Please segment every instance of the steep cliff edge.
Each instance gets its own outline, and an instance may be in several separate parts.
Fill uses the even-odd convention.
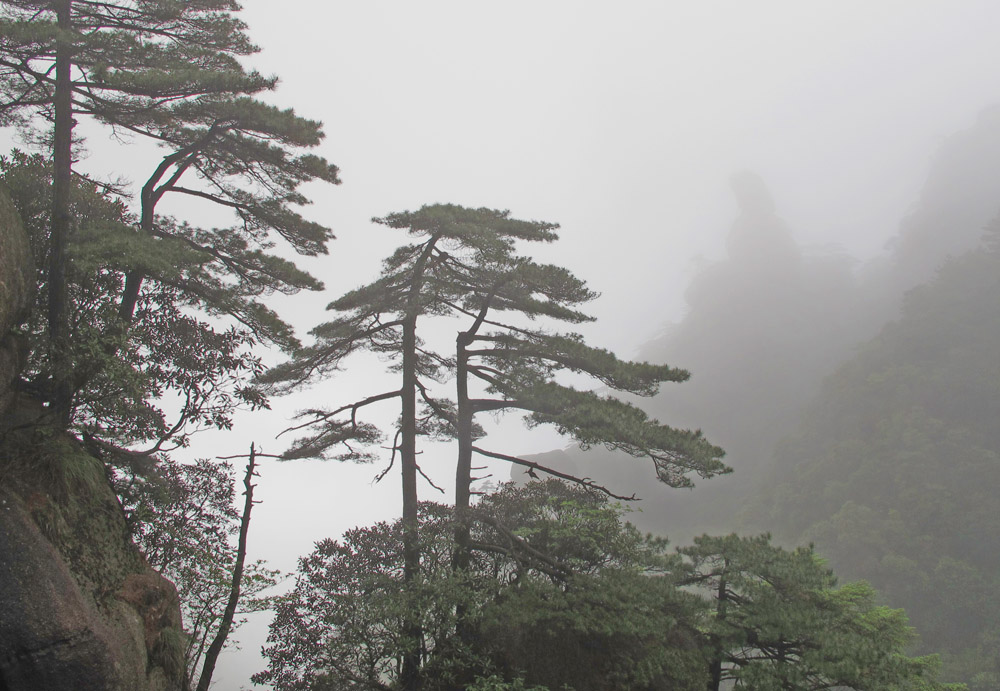
[[[13,383],[21,360],[16,330],[30,304],[34,281],[27,239],[6,193],[0,187],[0,687],[3,691],[80,689],[118,691],[164,691],[180,688],[183,663],[183,644],[179,606],[175,586],[151,569],[130,541],[121,507],[107,480],[103,463],[85,452],[73,437],[30,424],[41,410],[39,403],[14,393]]]

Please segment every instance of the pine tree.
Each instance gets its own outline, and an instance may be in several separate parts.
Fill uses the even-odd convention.
[[[158,280],[147,282],[128,330],[119,329],[118,303],[137,235],[124,202],[94,185],[78,179],[71,188],[71,213],[79,227],[70,249],[67,285],[69,300],[70,347],[67,354],[73,376],[73,429],[97,444],[151,453],[187,443],[191,433],[202,427],[229,428],[236,407],[261,408],[267,404],[251,381],[263,368],[252,350],[259,339],[244,325],[222,325],[191,310],[190,296],[181,289],[182,279],[202,271],[203,257],[179,245],[163,246],[155,257]],[[39,155],[14,154],[0,159],[0,179],[7,187],[27,229],[37,270],[35,304],[23,328],[27,356],[21,375],[21,391],[42,398],[52,375],[45,310],[48,287],[44,267],[49,249],[51,166]]]
[[[53,190],[47,266],[48,324],[53,380],[48,396],[61,425],[69,424],[74,386],[71,358],[66,256],[73,229],[69,197],[74,174],[73,131],[77,117],[88,116],[119,132],[149,136],[171,149],[143,187],[140,227],[145,237],[174,238],[200,253],[205,269],[195,282],[186,277],[184,288],[209,310],[233,315],[260,335],[288,346],[291,338],[288,328],[250,297],[273,289],[289,290],[318,286],[318,282],[264,252],[270,231],[286,237],[296,249],[312,254],[321,252],[331,233],[321,226],[303,221],[288,205],[305,202],[294,187],[312,177],[336,182],[336,169],[316,156],[288,156],[288,148],[316,145],[322,135],[317,124],[253,101],[252,95],[274,87],[277,79],[244,70],[237,58],[257,51],[244,32],[245,25],[232,14],[240,8],[233,0],[112,2],[85,0],[11,0],[3,3],[0,19],[0,91],[3,95],[0,119],[17,124],[53,154]],[[198,231],[155,219],[155,205],[166,191],[186,192],[230,206],[241,215],[241,227],[226,231]],[[120,299],[122,316],[130,320],[148,264],[160,249],[142,241]],[[180,186],[180,178],[191,169],[205,181],[207,189]],[[52,124],[50,132],[40,127],[32,115]]]
[[[200,275],[185,282],[187,289],[214,309],[234,316],[260,336],[285,348],[296,344],[288,328],[254,298],[276,291],[288,294],[303,289],[322,289],[321,283],[288,261],[266,251],[277,237],[282,239],[299,254],[313,256],[327,252],[326,245],[333,236],[328,228],[304,218],[294,207],[310,203],[296,188],[313,179],[339,184],[337,167],[312,154],[300,154],[295,150],[317,146],[323,138],[321,124],[241,95],[230,93],[186,101],[163,108],[157,119],[138,129],[169,150],[150,175],[141,191],[139,230],[145,241],[153,245],[158,241],[179,244],[199,254],[206,269]],[[231,228],[208,229],[175,223],[156,215],[156,205],[167,193],[180,194],[234,210],[239,224]],[[120,315],[128,321],[132,317],[143,281],[150,269],[140,261],[131,269],[121,298]],[[185,178],[193,178],[201,184],[185,184]]]
[[[653,396],[662,382],[682,382],[689,376],[686,371],[664,365],[623,361],[609,351],[588,345],[580,334],[550,332],[538,322],[580,323],[593,320],[577,308],[597,295],[565,268],[540,264],[516,253],[513,241],[465,247],[450,253],[442,262],[454,293],[462,296],[460,304],[449,303],[453,310],[474,320],[456,339],[457,419],[458,452],[455,504],[460,521],[455,566],[461,570],[467,562],[468,511],[471,495],[473,454],[523,465],[534,476],[536,470],[601,491],[619,499],[631,499],[585,478],[574,477],[537,463],[475,446],[477,413],[515,410],[528,413],[528,425],[550,424],[585,447],[601,445],[652,461],[657,478],[672,486],[690,486],[690,473],[706,477],[729,471],[720,461],[724,451],[706,441],[699,432],[677,430],[650,419],[638,407],[613,397],[560,384],[557,379],[562,373],[585,374],[608,389],[640,396]],[[470,379],[484,385],[487,398],[472,398]]]
[[[540,316],[571,323],[591,320],[574,307],[596,297],[585,285],[560,266],[540,265],[524,258],[506,257],[483,272],[477,260],[468,264],[477,267],[466,287],[467,298],[460,311],[474,317],[472,325],[457,338],[458,391],[460,440],[463,450],[459,465],[457,505],[467,506],[471,452],[516,463],[532,469],[557,474],[534,463],[472,446],[471,423],[476,413],[501,410],[517,410],[529,412],[529,425],[550,424],[585,447],[598,444],[651,460],[658,479],[672,486],[691,486],[690,472],[706,478],[727,470],[721,462],[722,450],[708,443],[699,432],[676,430],[648,418],[639,408],[615,398],[557,383],[556,376],[567,372],[587,375],[608,389],[640,396],[653,396],[662,382],[682,382],[690,376],[686,371],[665,365],[623,361],[609,351],[588,345],[579,333],[556,334],[534,325]],[[469,375],[483,382],[492,398],[471,399],[468,388]],[[491,312],[507,313],[529,318],[528,327],[488,319]],[[482,331],[484,325],[493,329]]]
[[[466,511],[469,507],[472,452],[531,466],[535,464],[473,446],[479,431],[473,416],[478,412],[517,409],[530,412],[532,424],[552,424],[585,445],[599,443],[653,460],[659,478],[672,484],[686,484],[689,471],[708,476],[726,470],[719,460],[723,452],[705,441],[698,432],[678,431],[648,419],[638,408],[615,399],[557,384],[553,378],[561,371],[585,372],[611,388],[651,396],[661,381],[683,381],[687,373],[665,366],[623,362],[607,351],[587,346],[580,335],[554,335],[537,328],[526,329],[491,321],[490,312],[510,312],[529,319],[546,318],[574,323],[591,319],[574,308],[596,295],[564,268],[538,264],[515,253],[517,242],[550,242],[556,239],[556,224],[511,219],[507,211],[436,205],[375,220],[381,224],[406,230],[421,241],[399,248],[385,263],[381,278],[344,296],[329,305],[346,315],[312,330],[317,342],[299,352],[294,360],[271,371],[265,379],[285,391],[339,369],[345,358],[361,348],[392,357],[400,369],[400,387],[330,410],[311,410],[298,428],[313,428],[293,449],[291,456],[328,454],[337,445],[348,444],[344,459],[360,455],[350,443],[375,439],[372,427],[357,420],[358,410],[379,402],[399,398],[400,420],[392,446],[394,459],[398,451],[402,474],[403,522],[417,530],[417,436],[432,433],[458,438],[456,508],[461,519],[455,567],[461,569],[468,559]],[[428,350],[417,336],[417,320],[436,315],[474,318],[471,326],[458,334],[456,359]],[[457,405],[434,397],[428,385],[455,374],[458,382]],[[417,574],[420,557],[415,536],[406,541],[406,572]],[[469,375],[485,381],[494,399],[472,399],[469,393]],[[405,662],[404,688],[416,683],[417,658]],[[479,333],[485,324],[495,331]],[[425,409],[418,413],[418,396]],[[582,478],[569,478],[592,486]]]
[[[875,591],[864,581],[836,587],[836,578],[809,547],[789,551],[770,545],[770,535],[749,538],[732,535],[723,537],[702,536],[678,552],[689,559],[690,574],[677,579],[680,586],[698,586],[713,605],[703,625],[707,639],[710,681],[708,691],[717,691],[727,683],[735,683],[736,688],[769,689],[804,688],[821,690],[838,688],[958,691],[965,686],[937,682],[938,657],[908,658],[903,652],[915,636],[903,611],[875,605]]]
[[[378,223],[405,231],[421,240],[402,247],[384,261],[382,275],[376,282],[348,293],[329,305],[329,309],[344,312],[345,316],[314,328],[315,344],[301,350],[294,360],[269,372],[265,382],[282,382],[278,390],[285,391],[337,370],[345,358],[359,350],[369,350],[393,359],[399,368],[399,389],[379,393],[332,410],[305,411],[309,420],[299,426],[315,429],[292,449],[291,456],[324,455],[339,444],[347,445],[342,458],[356,458],[363,454],[351,443],[373,441],[379,435],[373,426],[357,421],[358,410],[389,399],[399,399],[400,416],[392,447],[392,459],[399,455],[402,479],[405,581],[409,583],[418,574],[420,558],[417,536],[417,474],[421,472],[417,462],[417,437],[422,434],[454,435],[455,414],[453,404],[433,397],[427,385],[451,374],[451,361],[425,348],[417,333],[418,320],[426,316],[448,314],[464,287],[447,278],[446,262],[450,249],[511,242],[515,239],[548,239],[551,235],[551,224],[512,220],[507,212],[437,205],[374,219]],[[403,655],[403,688],[415,688],[419,683],[419,629],[411,621],[409,638],[415,645]],[[418,413],[418,396],[426,410]]]

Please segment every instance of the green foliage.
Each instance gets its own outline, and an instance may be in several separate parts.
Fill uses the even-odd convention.
[[[460,603],[474,604],[470,582],[451,573],[450,523],[442,507],[421,505],[420,547],[422,556],[420,571],[411,584],[404,588],[403,559],[404,526],[401,522],[377,524],[369,528],[347,531],[341,541],[325,540],[318,543],[314,552],[301,560],[295,590],[278,603],[264,655],[271,661],[267,670],[254,676],[255,683],[269,683],[279,690],[323,688],[388,689],[399,674],[402,654],[411,644],[405,638],[405,624],[412,615],[418,618],[424,638],[421,647],[426,663],[445,676],[456,671],[468,651],[454,651],[457,661],[443,654],[454,647],[455,607]]]
[[[51,117],[56,82],[52,70],[58,48],[68,44],[76,72],[71,83],[75,111],[128,130],[158,116],[161,104],[193,96],[208,96],[229,91],[254,92],[274,86],[274,79],[243,71],[236,56],[251,54],[257,50],[244,34],[245,25],[230,13],[240,8],[233,0],[205,0],[195,3],[172,0],[151,0],[141,3],[100,3],[78,0],[41,5],[31,0],[10,0],[4,3],[0,21],[0,87],[4,96],[3,116],[28,127],[24,110]],[[69,21],[59,26],[56,14],[64,7]]]
[[[74,186],[71,209],[79,227],[71,250],[68,280],[71,300],[69,365],[75,389],[75,426],[102,440],[122,447],[148,443],[159,449],[169,440],[174,445],[186,445],[191,432],[202,427],[229,428],[236,407],[266,408],[266,401],[250,380],[262,370],[259,359],[250,352],[257,341],[249,328],[223,328],[192,315],[190,307],[198,302],[184,290],[164,282],[148,281],[139,297],[135,315],[127,331],[121,328],[117,301],[133,254],[147,252],[172,273],[165,280],[179,284],[202,269],[203,259],[190,250],[160,252],[161,247],[145,247],[129,225],[132,220],[121,201],[89,183],[81,182]],[[15,205],[24,217],[36,265],[45,267],[48,248],[48,214],[51,170],[41,157],[15,152],[8,158],[0,158],[0,178],[9,186]],[[55,374],[46,347],[47,325],[44,316],[48,289],[43,271],[38,271],[35,307],[25,328],[29,356],[23,375],[29,388],[42,397]]]
[[[597,492],[551,480],[518,488],[508,485],[471,507],[470,562],[464,571],[452,568],[456,531],[450,508],[421,504],[419,536],[423,558],[409,596],[404,585],[403,542],[406,529],[403,521],[352,530],[340,541],[324,540],[300,564],[296,588],[279,603],[265,651],[269,667],[253,678],[283,691],[295,689],[397,689],[408,617],[420,616],[421,678],[426,689],[706,689],[716,660],[724,663],[722,679],[747,689],[828,688],[936,690],[958,689],[936,682],[936,659],[905,657],[904,650],[913,635],[902,612],[877,606],[872,588],[860,582],[836,588],[833,576],[808,548],[790,552],[771,546],[768,538],[702,537],[692,546],[670,553],[664,540],[645,537],[622,520],[622,509]]]
[[[689,373],[681,369],[641,362],[622,361],[609,351],[586,344],[582,336],[576,333],[560,334],[512,332],[494,335],[487,339],[492,345],[492,350],[486,360],[502,362],[505,357],[514,356],[537,360],[540,367],[545,362],[551,372],[562,370],[589,375],[607,387],[640,396],[651,396],[659,390],[659,384],[665,381],[682,382],[689,378]]]
[[[19,126],[23,137],[48,155],[30,157],[16,152],[0,162],[0,174],[12,188],[29,228],[38,273],[36,309],[25,328],[30,354],[21,389],[45,404],[27,426],[47,425],[80,433],[90,457],[116,464],[114,477],[135,534],[150,562],[177,583],[191,636],[186,661],[190,677],[219,625],[234,573],[232,482],[227,466],[181,466],[157,455],[189,443],[190,434],[202,427],[229,429],[236,408],[267,408],[265,395],[250,383],[263,369],[252,348],[263,342],[290,349],[298,345],[290,327],[261,301],[266,295],[322,288],[321,283],[272,251],[278,241],[307,256],[325,253],[331,230],[302,217],[298,208],[308,203],[298,186],[313,179],[339,183],[337,168],[315,154],[302,152],[322,141],[321,125],[255,99],[255,95],[274,88],[278,80],[245,70],[238,59],[257,50],[247,37],[234,0],[112,2],[10,0],[0,6],[0,124]],[[120,184],[94,182],[74,170],[73,128],[84,117],[107,126],[120,141],[135,134],[153,140],[166,150],[133,200]],[[237,219],[232,227],[210,229],[158,214],[157,203],[169,192],[230,208]],[[252,610],[266,606],[257,596],[274,582],[274,573],[256,563],[243,576],[243,590]]]
[[[937,683],[937,658],[907,658],[903,652],[914,636],[903,611],[876,606],[874,589],[862,581],[837,588],[834,574],[808,549],[800,548],[790,552],[770,545],[770,536],[747,538],[731,535],[727,537],[703,536],[679,552],[690,560],[691,575],[683,577],[679,583],[696,586],[712,603],[714,608],[702,627],[713,649],[714,684],[733,682],[736,688],[775,690],[790,688],[831,689],[843,687],[861,689],[944,689],[964,687]]]
[[[403,331],[423,317],[455,314],[456,302],[470,293],[461,273],[469,268],[454,258],[459,253],[480,257],[491,251],[509,251],[517,240],[552,241],[555,237],[553,224],[515,220],[505,211],[465,208],[452,205],[436,205],[372,220],[393,228],[405,229],[420,241],[402,246],[383,262],[383,272],[376,281],[351,291],[330,303],[329,309],[343,314],[311,330],[315,343],[299,350],[291,361],[275,367],[261,379],[274,391],[282,394],[336,373],[350,356],[362,350],[378,353],[399,367],[408,355]],[[362,407],[399,395],[393,391],[338,408],[304,411],[305,422],[302,427],[315,427],[294,445],[289,456],[327,455],[327,450],[353,440],[369,444],[377,439],[371,427],[358,423],[357,414]],[[454,434],[454,405],[433,395],[428,387],[453,375],[454,360],[425,349],[423,342],[415,337],[412,353],[416,384],[426,411],[416,423],[420,431],[433,431],[437,435]],[[356,446],[339,458],[370,458]],[[349,424],[335,420],[347,417]]]
[[[188,672],[185,668],[187,647],[189,638],[184,632],[174,627],[167,627],[161,631],[156,646],[149,657],[165,669],[171,679],[187,679]]]
[[[235,489],[231,464],[216,461],[200,460],[192,464],[181,464],[162,457],[153,469],[123,463],[113,469],[113,482],[121,500],[132,537],[150,565],[174,583],[181,600],[185,634],[181,657],[185,665],[184,679],[196,681],[204,652],[216,634],[229,596],[236,553],[235,536],[239,528],[240,516],[234,507]],[[273,600],[264,593],[276,585],[280,573],[257,561],[247,565],[242,579],[239,615],[233,622],[234,629],[246,621],[243,615],[270,609]]]
[[[484,608],[477,630],[495,663],[512,679],[522,675],[531,683],[555,689],[671,689],[700,690],[704,688],[704,663],[696,632],[688,626],[697,604],[674,589],[665,578],[652,578],[629,570],[606,569],[599,576],[574,578],[566,585],[534,580],[504,593],[496,602]]]
[[[526,686],[522,678],[517,679],[511,682],[505,681],[495,674],[485,678],[478,678],[472,685],[468,687],[469,691],[548,691],[546,687],[540,686]]]
[[[708,443],[698,432],[676,430],[647,417],[643,411],[612,396],[577,390],[556,380],[563,374],[583,374],[610,389],[642,396],[652,396],[664,382],[679,382],[688,379],[687,371],[663,365],[623,361],[609,351],[588,345],[581,335],[553,333],[535,324],[538,320],[574,323],[592,320],[578,308],[597,296],[586,284],[561,267],[539,264],[516,253],[516,246],[511,242],[497,245],[456,247],[440,258],[445,271],[444,278],[462,298],[450,307],[473,320],[458,338],[457,360],[459,413],[459,436],[468,439],[470,422],[477,413],[512,409],[527,411],[529,425],[550,424],[585,447],[601,445],[652,461],[659,479],[670,485],[690,485],[689,473],[708,477],[728,470],[721,462],[722,450]],[[476,381],[491,398],[475,399],[468,380]],[[472,451],[489,456],[490,452],[474,447]],[[470,464],[460,457],[460,469]],[[469,483],[460,477],[459,485]]]
[[[571,436],[585,448],[600,444],[611,450],[622,451],[635,457],[648,457],[652,460],[658,479],[672,487],[689,487],[693,484],[687,474],[694,472],[702,477],[710,477],[718,473],[728,472],[728,468],[721,463],[722,450],[708,442],[699,431],[677,430],[650,419],[640,408],[617,399],[547,381],[523,389],[508,389],[516,406],[531,410],[530,424],[553,424],[560,433]],[[497,392],[506,387],[493,386]]]
[[[472,536],[478,548],[467,571],[456,572],[452,567],[455,527],[449,508],[431,504],[421,505],[421,571],[408,590],[403,586],[403,522],[348,531],[341,542],[321,541],[311,555],[301,560],[296,589],[279,604],[265,651],[270,663],[267,670],[253,677],[257,683],[272,683],[276,689],[336,688],[388,689],[398,681],[408,608],[414,608],[420,618],[424,689],[475,688],[474,681],[486,688],[631,688],[643,688],[654,679],[676,678],[684,672],[700,675],[700,657],[678,617],[697,600],[673,589],[668,581],[643,575],[646,558],[664,554],[664,543],[649,543],[620,520],[621,511],[596,494],[551,481],[520,492],[508,486],[476,507],[477,521]],[[468,637],[457,633],[460,620],[474,632]],[[669,641],[683,645],[657,645]]]
[[[298,253],[312,256],[326,252],[333,235],[327,227],[305,219],[297,209],[310,202],[297,188],[314,179],[339,184],[337,168],[318,156],[298,150],[318,145],[324,136],[320,124],[260,102],[235,91],[178,103],[162,109],[159,117],[144,125],[142,132],[168,150],[144,184],[140,196],[140,233],[175,251],[195,252],[200,259],[199,272],[171,285],[180,285],[211,313],[229,315],[250,329],[256,337],[288,349],[299,345],[288,326],[258,299],[273,293],[293,294],[301,289],[320,290],[323,283],[270,251],[279,238]],[[180,194],[228,208],[237,216],[237,226],[223,228],[194,227],[156,214],[157,203],[167,194]],[[121,307],[123,317],[130,315],[138,286],[146,275],[163,281],[170,270],[141,260],[133,263]],[[191,176],[202,182],[194,188],[185,182]]]
[[[471,628],[476,626],[476,597],[432,603],[450,614],[444,639],[440,622],[419,606],[426,577],[427,526],[418,523],[416,437],[457,438],[456,504],[461,520],[450,527],[456,541],[449,553],[447,584],[460,583],[476,572],[471,550],[500,556],[516,545],[517,558],[551,579],[564,582],[577,567],[571,559],[554,559],[532,544],[539,536],[513,534],[494,518],[482,518],[482,535],[473,534],[468,517],[472,452],[522,462],[472,446],[473,440],[484,435],[473,419],[478,412],[518,409],[532,413],[532,424],[552,424],[584,445],[602,444],[653,460],[659,479],[678,485],[689,484],[688,472],[708,476],[726,470],[719,459],[723,453],[695,432],[680,432],[647,418],[641,410],[620,401],[558,384],[553,379],[561,372],[585,373],[614,388],[649,395],[664,381],[682,381],[688,373],[670,367],[621,361],[608,351],[588,346],[578,334],[558,335],[494,321],[494,311],[527,322],[541,317],[574,323],[590,320],[576,306],[596,297],[583,282],[561,267],[541,265],[516,254],[518,241],[553,241],[556,225],[510,219],[508,212],[437,205],[374,220],[385,225],[406,230],[419,241],[401,247],[385,260],[380,278],[333,301],[328,307],[343,315],[312,330],[316,343],[299,350],[294,359],[269,371],[261,380],[282,394],[338,371],[348,357],[359,351],[376,352],[401,374],[398,387],[334,408],[307,410],[296,429],[309,429],[285,456],[291,458],[305,456],[369,459],[366,447],[379,438],[373,427],[357,418],[362,408],[398,397],[401,413],[392,447],[393,459],[398,451],[402,473],[404,529],[398,549],[403,558],[400,602],[386,609],[398,612],[392,660],[384,653],[350,669],[336,668],[347,652],[327,655],[312,673],[286,659],[258,679],[294,688],[311,683],[304,676],[329,674],[372,689],[394,668],[403,688],[425,685],[432,679],[470,684],[479,672],[464,661],[458,671],[435,667],[440,660],[462,660],[481,652],[471,645]],[[417,323],[435,315],[472,319],[458,334],[455,358],[432,351],[417,336]],[[455,404],[437,397],[430,387],[454,375],[458,386]],[[598,676],[601,680],[631,674],[624,654]],[[470,399],[469,378],[477,378],[494,399]],[[388,650],[384,641],[353,642],[365,649]],[[280,625],[294,627],[299,614],[288,610]],[[510,563],[503,567],[511,577],[523,577]],[[577,651],[597,643],[579,638]],[[319,634],[306,632],[297,640],[314,639]],[[595,541],[589,548],[597,553],[603,548]],[[595,614],[611,604],[593,606]],[[271,653],[285,655],[277,645]],[[297,635],[287,631],[274,638]]]
[[[821,396],[807,412],[802,428],[778,449],[775,480],[749,513],[757,524],[773,525],[784,541],[812,540],[839,572],[871,581],[891,604],[905,607],[921,636],[919,650],[941,650],[947,675],[986,689],[992,682],[975,682],[997,672],[999,661],[995,645],[1000,609],[996,594],[1000,585],[1000,500],[993,488],[1000,482],[1000,435],[996,424],[1000,411],[1000,364],[995,353],[1000,337],[1000,255],[993,230],[993,244],[945,264],[936,280],[908,294],[900,320],[887,326],[827,382]]]
[[[560,372],[584,373],[611,388],[641,395],[652,395],[663,381],[684,381],[688,373],[672,367],[622,361],[606,350],[587,345],[579,334],[552,334],[538,328],[523,328],[491,321],[492,312],[533,320],[541,317],[574,323],[591,319],[575,308],[597,296],[585,284],[561,267],[538,264],[516,253],[518,241],[554,241],[556,224],[512,220],[505,211],[436,205],[375,220],[420,238],[421,242],[402,247],[384,261],[381,278],[332,302],[329,308],[346,314],[312,330],[317,342],[299,351],[295,359],[272,370],[263,378],[281,393],[336,372],[347,357],[362,349],[402,359],[406,320],[435,315],[469,316],[475,321],[460,337],[457,360],[431,352],[416,343],[415,372],[426,412],[420,421],[421,429],[433,428],[439,436],[479,437],[470,416],[485,410],[519,409],[530,411],[532,424],[552,424],[584,445],[600,444],[653,460],[659,479],[673,485],[690,485],[689,472],[707,477],[726,470],[719,459],[723,451],[704,440],[699,432],[678,431],[647,418],[640,409],[617,400],[555,383],[554,378]],[[306,411],[303,427],[316,426],[296,446],[322,456],[326,448],[349,441],[353,433],[369,442],[375,437],[355,420],[359,408],[377,401],[369,399],[335,409]],[[498,400],[472,402],[471,407],[457,409],[429,392],[428,386],[454,373],[464,382],[467,374],[478,379]],[[468,399],[468,388],[458,393],[459,402]],[[349,415],[352,424],[330,422]],[[494,331],[479,333],[484,323]]]
[[[512,538],[529,553],[546,555],[561,565],[565,572],[581,575],[596,575],[602,568],[641,569],[656,567],[662,571],[671,559],[666,553],[666,542],[644,538],[631,524],[621,521],[625,511],[620,504],[611,503],[602,493],[586,490],[551,478],[519,486],[509,483],[503,485],[495,492],[483,497],[472,514],[480,523],[477,530],[478,550],[492,544],[497,548]],[[494,525],[483,521],[491,517],[495,520]]]
[[[42,292],[38,304],[48,304],[47,323],[35,318],[36,354],[51,361],[34,372],[36,395],[53,402],[58,415],[125,445],[172,436],[183,445],[185,426],[203,424],[227,428],[234,405],[263,406],[261,393],[243,383],[259,372],[259,363],[247,354],[247,347],[262,342],[291,348],[298,344],[290,327],[260,301],[267,294],[321,288],[321,283],[271,251],[279,238],[304,255],[322,254],[333,234],[324,226],[304,219],[296,208],[309,202],[297,187],[313,179],[339,183],[336,167],[306,150],[317,145],[323,136],[320,124],[256,100],[253,95],[274,88],[277,79],[243,69],[238,58],[257,51],[244,33],[245,25],[232,14],[241,8],[230,0],[100,3],[72,0],[40,5],[29,0],[13,0],[0,7],[0,92],[4,93],[0,117],[19,123],[28,139],[52,154],[53,177],[45,159],[14,158],[4,169],[34,167],[31,173],[19,175],[26,216],[35,228],[35,252]],[[90,116],[121,134],[148,137],[167,150],[161,161],[154,162],[130,214],[120,186],[77,182],[68,204],[48,187],[61,190],[75,171],[68,150],[58,149],[47,127],[50,121],[68,140],[75,118]],[[208,229],[157,214],[156,204],[168,193],[182,194],[230,208],[238,220],[234,227]],[[115,383],[103,399],[127,402],[119,420],[137,419],[131,429],[102,424],[107,411],[92,410],[99,398],[79,394],[84,386],[100,376]],[[171,393],[181,400],[179,420],[167,422],[151,400]],[[130,372],[147,360],[155,364],[135,378]],[[180,334],[157,353],[158,341]],[[168,310],[156,325],[149,315]],[[59,110],[60,94],[69,101]],[[218,321],[237,326],[219,329]]]

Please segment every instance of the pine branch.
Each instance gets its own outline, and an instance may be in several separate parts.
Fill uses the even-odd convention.
[[[581,478],[564,473],[532,461],[516,457],[485,450],[473,445],[472,450],[484,456],[505,461],[528,468],[530,474],[534,471],[540,471],[578,485],[599,491],[613,498],[625,501],[642,501],[634,493],[628,496],[618,495],[606,487],[595,482],[589,478]]]
[[[371,396],[356,402],[342,406],[332,411],[325,413],[315,410],[310,410],[304,411],[295,417],[300,417],[311,414],[316,415],[315,419],[309,421],[300,425],[294,426],[287,428],[277,435],[279,437],[289,432],[296,431],[327,420],[339,414],[349,410],[351,411],[351,419],[352,425],[357,426],[356,418],[356,414],[359,409],[377,402],[400,396],[402,391],[396,390]]]

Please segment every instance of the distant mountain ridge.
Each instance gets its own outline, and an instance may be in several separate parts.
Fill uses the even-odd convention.
[[[727,242],[728,258],[706,267],[688,287],[688,315],[642,349],[641,358],[691,369],[692,381],[671,387],[640,405],[667,424],[700,428],[727,451],[733,475],[701,482],[692,492],[652,484],[650,468],[602,450],[564,449],[535,457],[541,462],[595,479],[624,494],[636,490],[644,500],[633,522],[683,543],[698,532],[771,532],[788,545],[812,541],[844,579],[868,578],[892,606],[904,606],[922,637],[922,649],[946,651],[949,675],[981,690],[1000,688],[1000,428],[1000,222],[984,234],[1000,208],[1000,108],[990,108],[971,127],[946,139],[934,157],[920,199],[902,222],[886,256],[854,272],[844,256],[804,257],[779,217],[762,180],[751,173],[738,174],[732,182],[741,210]]]
[[[922,637],[922,649],[946,652],[950,676],[969,682],[972,689],[994,689],[1000,686],[1000,483],[1000,225],[989,244],[945,263],[935,280],[908,293],[900,320],[891,323],[827,380],[820,395],[810,405],[797,432],[780,443],[766,483],[742,514],[743,525],[772,531],[780,541],[797,544],[811,541],[842,578],[870,580],[890,605],[904,607]]]
[[[1000,106],[984,110],[972,126],[947,138],[931,159],[927,179],[917,202],[904,219],[885,256],[853,271],[853,260],[843,255],[807,256],[796,246],[763,181],[752,173],[738,173],[731,182],[741,209],[727,240],[727,258],[709,265],[694,278],[686,294],[689,310],[683,319],[640,350],[640,358],[684,367],[693,373],[690,382],[666,387],[655,399],[636,402],[666,424],[703,429],[708,438],[726,448],[733,475],[700,482],[695,490],[675,490],[650,483],[651,470],[642,463],[595,448],[585,453],[570,447],[545,458],[626,493],[639,489],[641,512],[633,517],[642,528],[668,533],[679,542],[702,532],[738,529],[739,509],[765,480],[776,442],[796,429],[802,411],[819,392],[822,381],[886,323],[897,317],[904,292],[931,279],[942,262],[975,247],[1000,206]]]

